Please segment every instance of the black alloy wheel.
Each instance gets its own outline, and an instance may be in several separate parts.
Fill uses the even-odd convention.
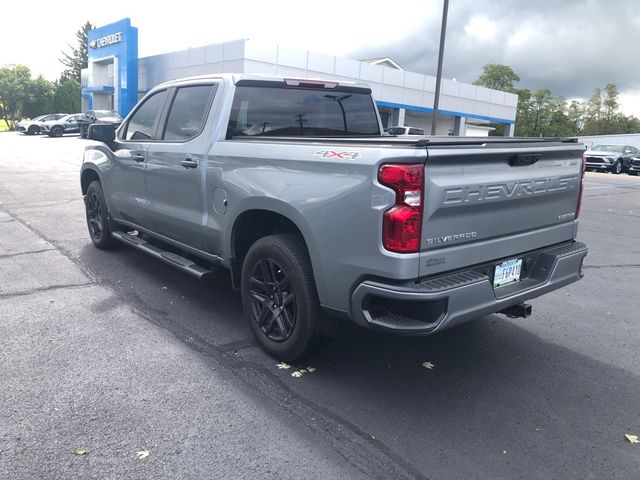
[[[55,137],[60,137],[62,136],[64,132],[64,128],[56,125],[57,126],[52,127],[51,131],[51,135]]]
[[[86,199],[87,219],[90,232],[92,238],[98,241],[100,241],[104,233],[104,219],[102,215],[101,200],[95,190],[87,194]]]
[[[252,308],[253,320],[264,335],[269,339],[275,342],[282,342],[287,340],[294,331],[296,320],[296,294],[291,279],[282,266],[275,260],[271,258],[260,259],[254,266],[250,278],[249,294],[252,299]]]
[[[29,135],[34,135],[38,133],[39,131],[39,127],[36,125],[32,125],[28,128],[27,133]]]
[[[305,242],[299,234],[283,233],[262,237],[252,245],[244,258],[241,275],[241,290],[244,313],[254,335],[264,350],[273,357],[283,361],[294,361],[306,357],[323,346],[334,336],[337,326],[335,320],[325,315],[320,306],[311,263]]]
[[[92,182],[87,189],[84,200],[86,212],[86,219],[89,232],[92,241],[97,248],[104,249],[110,249],[118,246],[118,241],[111,237],[112,226],[100,182],[96,180]]]

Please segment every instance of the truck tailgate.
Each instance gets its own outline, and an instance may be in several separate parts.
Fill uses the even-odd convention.
[[[536,143],[485,144],[480,146],[452,145],[428,145],[428,157],[425,168],[424,215],[423,219],[419,275],[425,276],[494,260],[503,259],[531,250],[573,239],[577,230],[575,217],[580,188],[583,145],[575,143],[547,142]]]

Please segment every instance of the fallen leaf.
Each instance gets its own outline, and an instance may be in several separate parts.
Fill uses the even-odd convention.
[[[143,451],[136,452],[136,455],[138,459],[143,459],[149,456],[149,452],[147,450],[143,450]]]
[[[638,435],[625,434],[625,438],[631,443],[635,444],[639,444],[640,442]]]
[[[288,364],[283,362],[276,364],[276,365],[278,369],[288,369],[292,367]]]
[[[88,450],[82,449],[76,449],[74,453],[79,456],[83,456],[88,454],[89,452]]]
[[[297,378],[302,377],[303,373],[297,370],[295,372],[294,370],[291,374],[292,377]]]
[[[312,367],[307,367],[306,370],[310,373],[311,373],[315,372],[316,368]]]
[[[434,363],[426,361],[427,362],[423,362],[422,365],[425,368],[430,369],[434,369],[435,365]]]

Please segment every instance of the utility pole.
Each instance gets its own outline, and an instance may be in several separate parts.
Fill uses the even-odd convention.
[[[442,75],[442,68],[444,52],[446,29],[448,10],[449,0],[444,0],[442,21],[440,39],[438,62],[436,80],[434,104],[432,115],[431,135],[436,135],[436,126],[439,103],[440,90]]]

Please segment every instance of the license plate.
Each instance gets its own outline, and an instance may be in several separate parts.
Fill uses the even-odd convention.
[[[504,286],[513,283],[518,282],[520,279],[522,263],[522,259],[512,259],[496,265],[494,274],[493,287],[495,288]]]

